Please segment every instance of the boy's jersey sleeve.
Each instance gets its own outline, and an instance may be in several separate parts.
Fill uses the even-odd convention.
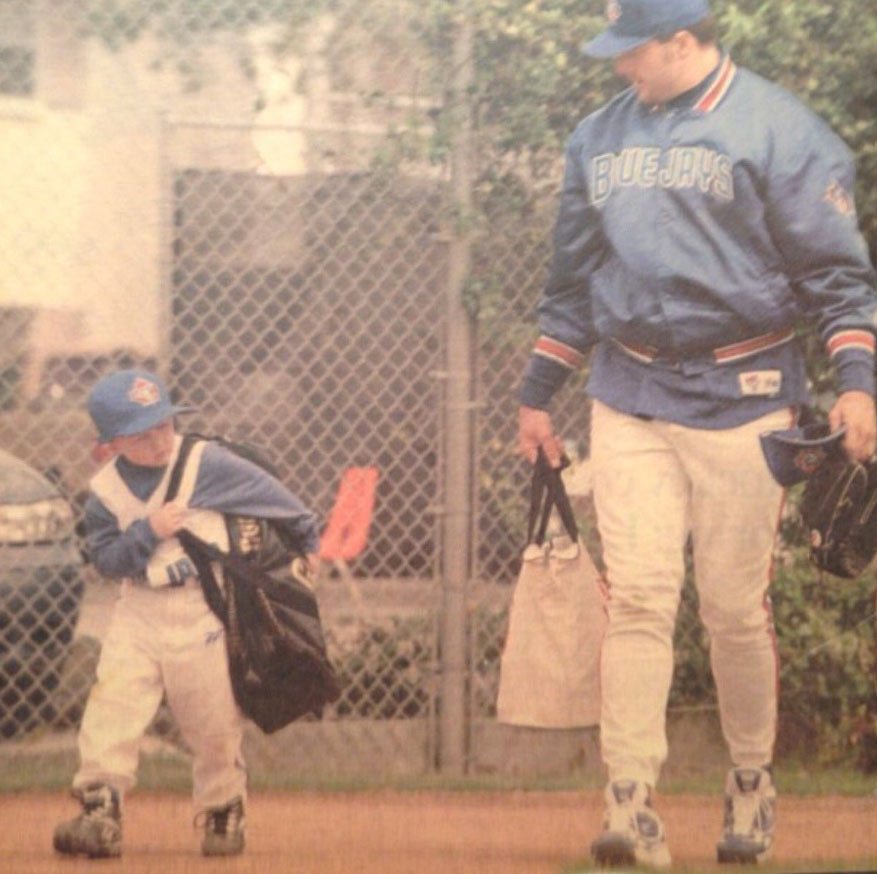
[[[319,545],[319,535],[316,516],[300,500],[276,478],[253,462],[243,458],[214,442],[205,445],[189,506],[224,513],[286,519],[290,521],[306,552],[316,552]]]
[[[148,562],[159,541],[146,518],[136,520],[124,531],[120,530],[118,520],[96,495],[90,493],[86,501],[85,514],[86,541],[90,558],[95,567],[102,576],[109,578],[138,578],[145,574]]]

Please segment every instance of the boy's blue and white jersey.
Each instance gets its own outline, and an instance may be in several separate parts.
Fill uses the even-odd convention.
[[[522,389],[521,402],[543,408],[570,370],[596,345],[588,392],[623,412],[653,416],[699,427],[727,427],[760,416],[774,408],[803,403],[807,397],[803,354],[792,332],[801,320],[814,323],[838,373],[838,389],[874,391],[875,276],[857,222],[853,198],[854,168],[851,152],[829,127],[787,91],[734,64],[726,54],[705,82],[660,109],[643,105],[630,88],[581,122],[568,143],[564,184],[555,232],[552,270],[539,309],[541,334]]]
[[[159,541],[145,516],[163,504],[169,477],[182,441],[178,434],[170,463],[162,468],[139,467],[119,456],[108,463],[93,477],[85,511],[87,541],[92,561],[103,577],[147,580],[152,585],[174,584],[194,570],[176,538]],[[257,465],[214,443],[197,443],[192,451],[180,489],[179,497],[188,508],[186,527],[206,540],[227,549],[227,535],[223,513],[290,519],[298,533],[303,553],[315,553],[320,542],[315,516],[281,483]]]

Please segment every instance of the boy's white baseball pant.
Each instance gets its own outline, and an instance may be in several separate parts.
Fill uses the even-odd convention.
[[[153,588],[123,582],[97,668],[97,681],[89,696],[78,739],[81,763],[73,782],[75,788],[95,781],[113,784],[123,793],[134,784],[141,741],[166,692],[168,703],[183,736],[193,753],[193,795],[196,809],[221,805],[237,797],[246,798],[246,772],[242,754],[243,720],[233,696],[229,676],[223,626],[205,602],[199,582],[189,578],[184,586]]]
[[[592,407],[591,452],[595,502],[610,591],[609,623],[602,652],[601,745],[610,780],[632,778],[654,785],[667,754],[665,716],[673,669],[673,633],[684,574],[684,552],[690,536],[701,615],[710,638],[710,659],[717,686],[722,727],[734,765],[759,767],[771,761],[776,727],[778,661],[768,590],[784,492],[770,474],[760,448],[761,431],[791,427],[794,413],[786,408],[738,427],[716,430],[699,429],[622,414],[595,400]]]

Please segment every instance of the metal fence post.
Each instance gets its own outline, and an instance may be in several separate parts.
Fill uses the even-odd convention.
[[[442,527],[442,572],[443,594],[440,632],[441,650],[440,771],[450,775],[461,775],[465,770],[467,728],[466,719],[467,588],[471,556],[472,406],[472,373],[473,333],[470,317],[463,304],[463,291],[469,268],[469,243],[466,228],[471,204],[471,117],[469,92],[472,79],[471,43],[472,39],[471,6],[469,0],[459,0],[458,25],[454,47],[453,78],[449,97],[454,135],[451,159],[453,209],[458,220],[450,239],[446,307],[447,316],[444,457],[444,523]]]

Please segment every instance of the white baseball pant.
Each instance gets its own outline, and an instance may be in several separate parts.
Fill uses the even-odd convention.
[[[761,766],[771,761],[776,728],[778,659],[768,591],[774,548],[785,492],[770,475],[757,438],[762,431],[791,427],[794,412],[785,408],[738,427],[716,430],[696,429],[658,420],[646,420],[623,414],[595,400],[592,407],[591,450],[595,502],[610,591],[609,622],[602,652],[601,749],[610,779],[633,778],[654,786],[667,755],[666,708],[673,672],[673,633],[684,576],[684,552],[690,536],[701,616],[710,638],[710,660],[717,688],[722,728],[735,766]]]
[[[224,630],[219,619],[209,609],[198,581],[189,577],[184,586],[155,588],[123,582],[97,668],[97,681],[89,695],[78,739],[81,763],[72,783],[76,788],[92,782],[107,782],[124,793],[134,784],[141,741],[160,704],[164,693],[182,734],[193,753],[193,796],[196,809],[222,805],[238,796],[246,799],[246,772],[242,754],[243,719],[233,697],[228,670]]]

